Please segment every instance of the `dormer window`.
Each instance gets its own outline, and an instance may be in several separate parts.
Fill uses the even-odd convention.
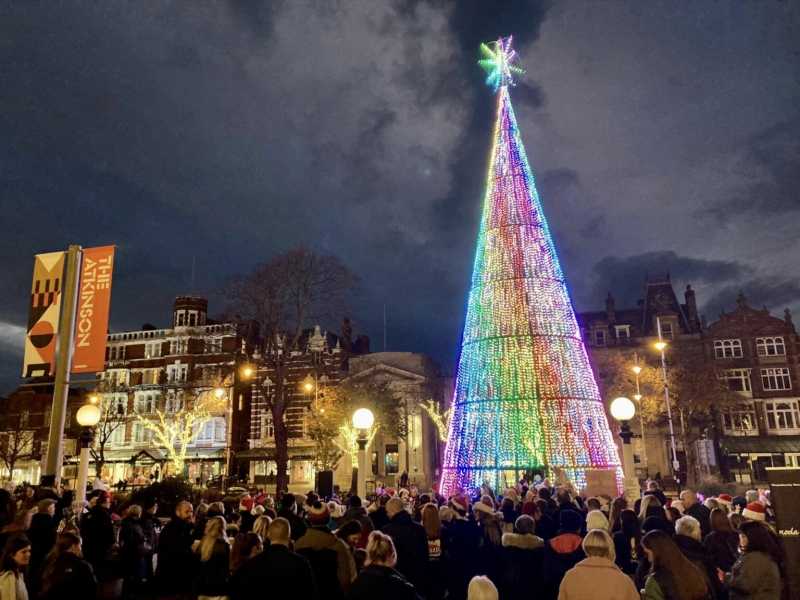
[[[615,325],[615,331],[617,339],[625,339],[630,338],[630,325]]]
[[[601,330],[595,330],[595,346],[600,347],[606,346],[606,335],[605,331]]]

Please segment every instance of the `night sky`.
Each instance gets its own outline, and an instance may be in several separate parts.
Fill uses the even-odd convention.
[[[227,308],[218,291],[225,278],[301,243],[340,255],[363,279],[351,313],[357,332],[372,336],[373,351],[381,349],[383,303],[388,313],[388,350],[426,352],[452,373],[459,347],[491,141],[495,102],[477,64],[479,43],[512,34],[526,70],[511,95],[530,162],[577,310],[602,309],[609,290],[623,308],[642,296],[645,275],[670,271],[678,292],[690,282],[709,321],[733,307],[740,288],[756,308],[765,305],[780,317],[787,306],[800,317],[800,278],[797,265],[800,183],[800,7],[795,2],[487,1],[350,0],[335,2],[92,2],[1,2],[0,7],[0,198],[3,214],[0,242],[0,393],[18,385],[34,254],[65,249],[70,245],[118,245],[110,327],[113,332],[170,323],[172,297],[192,292],[210,297],[212,316]],[[320,324],[338,333],[339,322]]]

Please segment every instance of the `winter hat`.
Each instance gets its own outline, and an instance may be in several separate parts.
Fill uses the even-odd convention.
[[[451,498],[450,502],[453,508],[461,513],[466,514],[469,509],[469,505],[467,499],[461,496],[455,496]]]
[[[480,502],[491,508],[494,508],[494,503],[490,495],[483,495],[480,500]]]
[[[331,516],[330,511],[327,505],[316,501],[310,508],[308,512],[308,518],[312,526],[317,525],[325,525],[329,524]]]
[[[37,507],[39,513],[46,513],[51,505],[55,505],[57,501],[50,499],[43,499],[38,502]]]
[[[721,494],[717,497],[717,501],[721,504],[723,504],[726,508],[730,510],[732,502],[732,498],[730,495],[726,494]]]
[[[559,524],[561,530],[568,532],[574,532],[582,529],[583,522],[582,515],[576,511],[572,510],[563,510],[560,515]]]
[[[342,506],[335,502],[336,501],[331,500],[327,504],[332,518],[337,519],[344,515],[343,514]]]
[[[537,507],[535,503],[531,501],[526,501],[522,506],[522,515],[534,516],[538,511]]]
[[[731,504],[732,502],[733,512],[740,513],[746,508],[747,504],[745,497],[740,495],[732,498]]]
[[[764,522],[766,517],[764,507],[761,503],[755,502],[747,504],[745,509],[741,513],[746,519],[754,521],[759,521]]]
[[[489,515],[494,515],[495,511],[493,509],[482,502],[479,502],[473,505],[473,512],[477,514],[479,512]]]
[[[395,489],[389,488],[390,489],[386,489],[385,492],[387,494],[391,497],[395,497],[397,493]]]
[[[347,499],[347,506],[349,509],[354,508],[362,508],[362,500],[358,495],[354,495]]]

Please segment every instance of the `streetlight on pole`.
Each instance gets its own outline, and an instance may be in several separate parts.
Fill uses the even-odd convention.
[[[676,446],[674,432],[674,428],[669,397],[669,388],[667,379],[667,375],[665,355],[664,351],[667,345],[663,340],[660,319],[661,318],[657,317],[657,324],[659,339],[655,346],[661,353],[662,368],[666,406],[669,425],[670,436],[672,455],[672,467],[673,475],[675,479],[678,493],[680,494],[681,489],[680,474],[680,464],[677,458]]]
[[[642,401],[642,396],[640,392],[640,388],[639,375],[642,369],[638,364],[638,352],[634,354],[636,363],[633,368],[636,378],[636,392],[634,398],[638,404],[638,410],[640,418],[640,423],[642,446],[642,457],[644,462],[646,478],[649,478],[649,465],[648,460],[644,425],[643,420]]]
[[[619,397],[611,402],[610,410],[613,417],[621,423],[620,431],[618,435],[622,441],[623,461],[623,469],[626,478],[635,477],[635,472],[633,450],[631,443],[633,433],[629,425],[629,421],[635,416],[635,405],[631,400],[625,397]]]
[[[373,426],[374,420],[373,412],[366,408],[356,410],[353,416],[353,425],[358,431],[358,473],[356,494],[366,495],[366,447],[368,430]]]
[[[82,428],[80,436],[81,450],[76,488],[76,501],[86,501],[86,490],[88,475],[90,452],[90,446],[94,439],[94,427],[99,423],[101,416],[99,408],[95,404],[98,398],[92,397],[90,403],[80,408],[77,413],[76,418],[78,423]]]

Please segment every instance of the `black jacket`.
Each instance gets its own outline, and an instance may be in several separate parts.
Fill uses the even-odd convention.
[[[404,578],[398,571],[389,567],[374,565],[368,565],[359,575],[353,584],[347,596],[347,600],[422,600],[411,583]]]
[[[258,596],[268,590],[270,598],[295,598],[299,600],[317,600],[317,591],[314,574],[307,559],[281,545],[269,545],[263,552],[248,560],[232,575],[230,600],[248,600]]]
[[[98,600],[98,584],[90,564],[72,553],[63,553],[56,560],[51,577],[51,586],[45,595],[41,596],[42,600],[71,600],[77,596],[84,600]]]
[[[706,575],[717,598],[727,597],[724,588],[717,575],[715,562],[712,557],[708,552],[703,543],[687,536],[677,534],[673,536],[673,540],[685,557],[691,561]]]
[[[541,582],[544,568],[544,541],[535,535],[523,534],[505,533],[502,538],[502,548],[500,560],[497,565],[493,579],[497,587],[501,600],[513,600],[519,598],[532,582]]]
[[[730,572],[733,566],[739,557],[738,549],[739,541],[738,532],[732,531],[716,531],[709,534],[704,538],[703,543],[706,549],[713,559],[715,566],[725,572]]]
[[[467,591],[469,583],[476,574],[476,563],[481,533],[476,523],[463,519],[458,519],[447,524],[450,535],[450,550],[447,565],[447,588],[449,592],[448,598],[455,600],[462,600],[467,598]]]
[[[83,553],[85,558],[92,566],[97,577],[101,578],[107,562],[109,550],[116,542],[115,538],[113,521],[110,513],[107,509],[100,507],[95,507],[83,516],[81,520],[81,535],[83,542]]]
[[[566,573],[579,562],[587,557],[581,545],[583,540],[578,534],[567,533],[557,536],[545,544],[545,556],[546,572],[543,598],[549,600],[555,600],[558,596],[560,584]]]
[[[413,521],[412,516],[405,511],[401,511],[393,516],[388,525],[383,528],[382,532],[392,538],[397,554],[397,562],[395,569],[406,578],[418,589],[423,589],[427,577],[428,547],[427,536],[423,526]]]
[[[616,556],[615,563],[623,573],[630,575],[635,575],[639,564],[639,560],[643,554],[640,544],[636,542],[636,538],[619,531],[612,536]]]
[[[362,536],[368,536],[368,534],[375,530],[374,524],[370,517],[365,514],[362,508],[352,508],[346,511],[337,521],[337,529],[342,527],[346,523],[352,520],[357,520],[362,526]]]
[[[288,520],[290,525],[291,533],[290,531],[291,540],[295,542],[301,538],[307,532],[307,526],[303,518],[294,512],[288,509],[281,509],[277,514],[277,516]]]
[[[38,574],[39,568],[45,557],[55,544],[56,536],[56,522],[53,516],[48,513],[38,513],[33,516],[27,536],[31,543],[30,573]]]
[[[196,556],[195,573],[196,594],[206,596],[227,596],[229,592],[230,578],[230,546],[221,540],[216,540],[211,557],[208,561],[202,562],[199,552]]]
[[[696,503],[686,510],[684,516],[691,516],[698,520],[701,529],[701,533],[703,538],[710,533],[710,511],[704,504]]]
[[[192,539],[192,525],[174,515],[169,523],[163,528],[159,537],[157,553],[158,557],[157,568],[155,576],[156,587],[162,595],[174,595],[184,593],[190,589],[191,585],[190,579],[187,575],[193,567],[193,556],[191,551]]]
[[[154,550],[150,554],[156,550],[158,543],[158,533],[157,529],[160,528],[160,523],[156,517],[145,512],[142,515],[140,520],[146,543]]]
[[[145,543],[145,537],[141,522],[141,518],[138,519],[128,516],[122,520],[120,532],[121,555],[124,563],[138,563],[142,560],[142,556],[140,552],[140,546]]]
[[[374,531],[381,531],[390,522],[385,506],[380,507],[369,515],[374,527]]]

